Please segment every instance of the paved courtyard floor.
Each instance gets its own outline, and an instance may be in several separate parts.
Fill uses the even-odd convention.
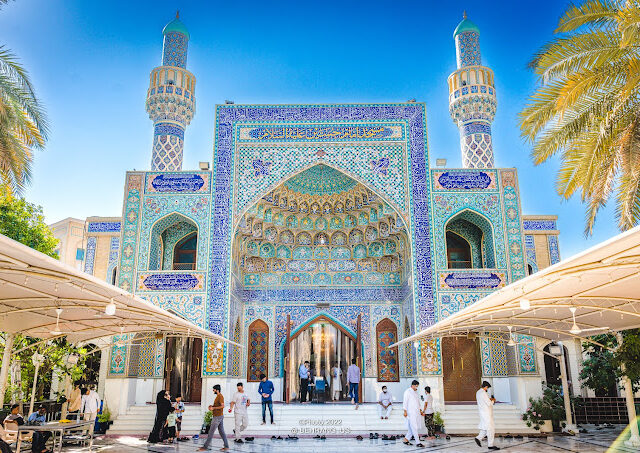
[[[324,440],[305,438],[294,440],[272,440],[268,438],[257,438],[251,443],[235,444],[230,437],[230,451],[235,452],[280,453],[321,453],[346,452],[363,453],[383,451],[388,453],[403,452],[433,451],[450,453],[457,452],[487,452],[486,440],[481,449],[476,445],[472,437],[453,437],[449,440],[441,439],[423,442],[426,447],[406,446],[399,440],[395,441],[370,440],[366,439],[359,441],[354,438],[331,438]],[[616,440],[625,436],[620,429],[589,429],[589,433],[575,436],[550,436],[546,438],[537,437],[518,439],[497,438],[495,444],[508,453],[527,452],[572,452],[587,453],[602,452],[631,453],[639,450],[619,445]],[[177,452],[186,453],[195,452],[205,439],[191,440],[171,445],[148,445],[144,439],[132,437],[98,439],[95,443],[93,451],[108,453],[138,453],[142,452],[165,453]],[[210,451],[218,451],[222,444],[220,439],[216,435]],[[68,447],[63,451],[71,453],[85,452],[89,449],[73,448]]]

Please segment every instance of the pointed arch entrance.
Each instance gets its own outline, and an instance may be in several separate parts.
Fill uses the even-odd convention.
[[[338,393],[338,400],[347,400],[348,386],[346,380],[347,368],[358,355],[357,334],[355,336],[341,325],[325,315],[320,315],[308,321],[298,328],[290,337],[288,348],[289,354],[287,358],[290,364],[287,374],[289,401],[301,400],[300,378],[298,373],[300,366],[306,361],[310,362],[311,377],[309,382],[314,382],[315,377],[324,377],[325,381],[329,387],[326,391],[328,399],[332,399],[334,390]],[[332,370],[336,365],[342,372],[332,377]]]

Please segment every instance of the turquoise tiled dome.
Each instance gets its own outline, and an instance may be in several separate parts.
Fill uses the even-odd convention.
[[[454,32],[453,36],[454,38],[458,35],[465,32],[475,32],[480,34],[480,30],[472,21],[467,18],[465,13],[463,20],[459,23]]]
[[[177,32],[185,35],[188,40],[190,36],[186,27],[179,19],[179,14],[176,14],[176,18],[167,24],[164,28],[162,33],[165,35],[171,32]]]

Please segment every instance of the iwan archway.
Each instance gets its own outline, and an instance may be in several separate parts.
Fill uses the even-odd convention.
[[[376,348],[378,331],[370,321],[374,304],[395,304],[396,325],[380,330],[384,342],[389,335],[395,338],[399,321],[401,297],[394,301],[388,298],[411,291],[407,283],[412,272],[409,236],[401,215],[383,199],[360,182],[327,164],[317,164],[291,176],[264,195],[241,216],[233,238],[231,264],[233,284],[230,311],[234,320],[239,312],[263,310],[270,305],[276,312],[285,314],[291,323],[290,336],[284,337],[285,315],[277,319],[274,328],[275,338],[262,335],[259,342],[250,334],[246,352],[250,366],[270,370],[282,380],[284,400],[292,400],[301,397],[299,380],[295,372],[305,360],[310,360],[313,377],[324,377],[329,399],[346,399],[346,371],[354,358],[363,372],[375,377],[379,369],[384,380],[397,381],[399,374],[396,357]],[[271,369],[267,363],[270,349],[275,351]],[[259,296],[270,299],[259,306],[253,304]],[[361,295],[368,298],[365,305],[352,300]],[[310,306],[304,296],[320,302]],[[268,319],[260,319],[265,325],[265,330],[269,329]],[[375,359],[376,353],[381,357],[378,365]],[[363,354],[371,359],[363,361]],[[332,373],[337,366],[341,371]]]
[[[419,327],[435,321],[430,253],[429,192],[426,162],[424,104],[410,104],[287,106],[218,106],[215,155],[216,193],[212,214],[212,233],[217,238],[212,243],[209,312],[210,328],[229,334],[230,319],[236,319],[244,304],[255,304],[256,310],[243,322],[253,322],[258,316],[269,325],[269,370],[279,378],[280,347],[285,339],[284,319],[289,315],[294,329],[323,310],[351,328],[360,314],[371,351],[362,367],[366,375],[376,378],[376,363],[372,327],[383,317],[391,317],[399,327],[402,312],[410,313],[411,323]],[[322,203],[304,191],[309,187],[282,184],[304,172],[331,173],[353,185],[336,193],[326,194]],[[396,304],[393,314],[374,312],[374,303]],[[371,202],[380,203],[383,219],[371,220]],[[401,245],[390,237],[401,232],[406,235]],[[370,219],[361,224],[360,215],[365,208]],[[401,258],[393,247],[404,247]],[[309,197],[297,196],[291,197],[291,191]],[[218,374],[228,374],[228,366]],[[265,312],[265,304],[273,309]]]

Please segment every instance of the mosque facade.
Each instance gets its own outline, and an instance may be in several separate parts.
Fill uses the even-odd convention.
[[[328,377],[337,363],[346,377],[346,368],[355,358],[362,371],[361,398],[374,402],[381,385],[388,385],[397,396],[416,377],[433,388],[437,402],[471,401],[481,380],[490,380],[500,401],[520,402],[545,380],[544,360],[535,339],[520,335],[512,347],[502,335],[430,340],[394,348],[390,345],[475,302],[486,295],[560,260],[555,216],[523,216],[516,168],[495,168],[491,124],[496,113],[497,97],[493,71],[482,64],[478,29],[466,16],[453,33],[458,66],[448,79],[449,112],[460,133],[462,167],[430,167],[425,103],[415,102],[375,104],[269,105],[216,105],[213,160],[210,168],[204,162],[199,170],[182,170],[184,132],[196,111],[195,76],[187,70],[188,30],[178,17],[164,28],[162,65],[151,71],[146,106],[154,127],[150,170],[126,172],[122,219],[89,219],[86,224],[86,272],[100,268],[100,275],[124,289],[241,345],[157,335],[117,336],[103,359],[104,393],[114,413],[125,411],[127,405],[147,403],[162,387],[184,396],[187,401],[206,403],[207,391],[215,382],[231,389],[241,380],[253,388],[263,373],[274,382],[276,401],[295,401],[300,395],[297,368],[309,359],[314,375]]]

